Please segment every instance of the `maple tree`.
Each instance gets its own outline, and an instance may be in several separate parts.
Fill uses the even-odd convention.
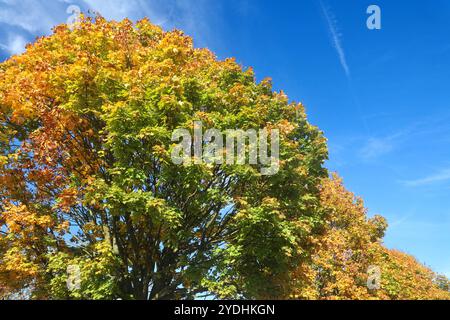
[[[448,288],[448,281],[446,277],[438,275],[420,263],[413,257],[399,251],[385,248],[381,242],[388,224],[382,216],[367,217],[367,210],[364,206],[363,200],[345,189],[342,180],[336,173],[332,177],[324,179],[321,190],[321,201],[323,210],[327,211],[325,229],[322,235],[316,238],[316,243],[311,263],[301,264],[293,273],[292,290],[289,297],[305,299],[380,299],[385,300],[450,299],[450,292]],[[374,267],[379,268],[379,278],[373,287],[369,285],[371,274],[369,270]]]
[[[232,58],[220,62],[208,49],[194,49],[191,38],[178,31],[165,32],[145,19],[134,24],[128,20],[109,22],[101,17],[85,18],[71,29],[65,25],[57,26],[51,36],[40,38],[21,55],[12,57],[0,65],[0,148],[1,252],[0,281],[11,292],[28,288],[32,298],[88,298],[159,299],[192,298],[203,291],[222,296],[250,297],[265,294],[277,295],[279,289],[274,280],[308,255],[308,235],[315,232],[321,221],[318,205],[318,182],[327,173],[322,164],[327,156],[326,140],[318,129],[308,123],[302,105],[289,102],[285,94],[272,91],[269,79],[257,83],[251,69],[243,70]],[[268,127],[280,129],[280,152],[283,156],[279,172],[272,176],[261,176],[258,165],[215,165],[203,163],[190,166],[174,165],[170,158],[172,148],[171,133],[178,128],[191,128],[195,120],[202,121],[204,127],[255,129]],[[81,275],[81,289],[67,290],[67,267],[77,265]]]
[[[367,219],[363,203],[346,190],[338,178],[329,179],[323,162],[327,159],[326,140],[320,130],[308,122],[303,105],[290,102],[283,92],[274,92],[268,79],[257,83],[251,69],[245,70],[232,59],[218,60],[209,50],[194,48],[191,38],[177,30],[165,32],[145,19],[134,24],[127,19],[117,23],[98,16],[94,18],[84,17],[74,26],[58,25],[51,36],[39,38],[22,54],[0,63],[0,298],[20,294],[34,299],[189,299],[204,294],[221,298],[395,299],[406,298],[448,298],[448,279],[436,276],[409,256],[385,249],[381,242],[387,222],[381,217]],[[275,175],[261,175],[259,165],[195,164],[187,166],[173,164],[170,157],[174,145],[170,135],[177,128],[193,128],[194,121],[202,121],[204,128],[280,129],[280,169]],[[366,288],[367,266],[377,264],[383,269],[382,290],[370,292]],[[69,288],[71,266],[77,266],[80,278],[79,287]]]

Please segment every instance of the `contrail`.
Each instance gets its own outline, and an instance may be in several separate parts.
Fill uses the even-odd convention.
[[[320,4],[328,25],[329,30],[332,38],[333,43],[339,57],[340,63],[345,72],[347,77],[350,78],[350,70],[348,66],[344,50],[341,43],[341,35],[338,31],[336,21],[331,12],[324,6],[323,1],[320,1]]]
[[[366,120],[363,115],[362,108],[359,99],[356,94],[354,88],[352,81],[350,70],[346,58],[341,39],[342,35],[339,32],[336,19],[331,11],[327,9],[322,0],[319,0],[321,8],[326,20],[333,44],[336,50],[341,65],[345,73],[348,83],[349,90],[358,113],[360,117],[364,128],[369,136],[370,130]]]

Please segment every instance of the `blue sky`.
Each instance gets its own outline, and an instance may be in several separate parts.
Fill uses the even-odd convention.
[[[84,11],[92,9],[111,19],[131,18],[135,20],[146,16],[166,29],[179,28],[193,36],[197,46],[210,48],[221,58],[233,56],[244,66],[252,66],[258,78],[271,77],[277,90],[283,89],[292,100],[304,102],[310,121],[321,128],[329,139],[330,159],[326,166],[344,177],[346,186],[365,200],[370,215],[381,214],[388,219],[390,226],[385,241],[386,245],[410,253],[437,271],[450,276],[450,7],[449,0],[420,1],[390,0],[300,0],[294,1],[244,0],[240,1],[222,0],[146,0],[77,0],[29,1],[0,0],[0,61],[23,51],[24,45],[38,36],[49,34],[53,25],[66,22],[70,15],[67,10],[70,5],[77,5]],[[366,26],[366,8],[374,3],[381,8],[382,30],[369,30]]]

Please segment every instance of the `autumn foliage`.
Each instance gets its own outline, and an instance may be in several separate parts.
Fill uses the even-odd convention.
[[[209,294],[220,298],[371,299],[432,299],[449,298],[447,279],[438,276],[409,256],[383,247],[382,240],[387,223],[382,217],[367,218],[362,201],[346,191],[338,177],[329,178],[323,162],[327,159],[326,140],[320,130],[309,123],[302,105],[290,102],[282,92],[273,92],[269,79],[257,83],[251,69],[244,70],[233,59],[219,60],[208,50],[193,48],[192,39],[177,31],[165,32],[147,20],[112,22],[97,17],[83,19],[74,26],[58,25],[51,36],[38,39],[21,55],[12,57],[0,65],[0,297],[6,298],[19,294],[35,299],[187,299]],[[229,128],[256,129],[267,127],[280,129],[280,171],[272,176],[261,176],[258,165],[195,164],[190,166],[176,165],[170,159],[172,131],[178,128],[192,128],[194,120],[201,120],[205,126],[225,130]],[[367,267],[378,264],[382,271],[381,289],[372,291],[367,288]],[[76,265],[80,269],[81,286],[73,290],[67,287],[68,267]]]
[[[321,203],[327,214],[325,229],[321,237],[317,237],[317,244],[310,263],[300,266],[294,273],[294,279],[298,281],[299,285],[293,285],[292,298],[315,299],[371,299],[394,300],[432,299],[450,299],[450,292],[445,288],[446,278],[438,275],[420,263],[413,257],[398,251],[385,248],[382,243],[382,239],[387,226],[385,219],[378,215],[368,220],[366,209],[361,198],[356,197],[344,188],[341,178],[335,175],[330,179],[325,179],[322,185],[321,196]],[[380,274],[379,283],[371,283],[375,286],[370,286],[371,267],[379,267]]]

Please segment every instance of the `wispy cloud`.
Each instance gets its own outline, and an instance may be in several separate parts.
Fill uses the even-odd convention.
[[[165,0],[37,0],[0,0],[0,57],[4,58],[24,51],[25,43],[33,41],[34,37],[50,34],[52,27],[58,24],[65,23],[71,14],[66,11],[70,5],[78,5],[83,13],[89,10],[98,13],[108,19],[120,20],[128,18],[134,21],[147,17],[154,23],[160,25],[166,29],[180,28],[193,36],[202,46],[217,40],[208,34],[211,21],[218,21],[216,14],[218,5],[213,2],[205,0],[190,1],[178,0],[169,1]]]
[[[399,217],[394,217],[393,216],[392,221],[388,221],[389,229],[401,227],[412,218],[415,218],[413,217],[415,213],[416,212],[411,212]]]
[[[212,21],[215,25],[221,20],[217,13],[220,12],[221,8],[218,2],[205,0],[188,1],[182,0],[129,0],[125,1],[121,0],[84,0],[83,3],[90,9],[101,14],[108,19],[120,20],[126,18],[133,20],[138,20],[147,17],[154,23],[159,25],[166,29],[178,28],[183,30],[188,34],[193,36],[197,45],[206,46],[218,40],[216,35],[211,35],[210,32]]]
[[[57,1],[31,0],[0,0],[0,23],[1,27],[0,38],[0,48],[3,54],[2,57],[20,53],[24,51],[26,43],[31,42],[37,36],[47,35],[51,32],[51,28],[56,24],[65,22],[68,16],[66,9],[69,4],[65,3],[61,0]]]
[[[450,134],[450,128],[448,124],[449,116],[444,114],[437,114],[411,123],[387,135],[377,136],[371,136],[365,140],[359,150],[358,155],[364,160],[373,160],[387,154],[397,150],[400,147],[404,147],[409,144],[413,147],[417,149],[417,143],[424,140],[427,137],[431,137],[435,141],[441,139],[440,143],[446,143]],[[395,114],[387,114],[383,117],[389,117],[394,118],[400,116]],[[366,116],[366,119],[371,119],[371,116]]]
[[[140,19],[147,16],[152,22],[161,25],[167,22],[169,14],[173,10],[174,2],[170,1],[153,0],[149,1],[141,0],[129,0],[125,1],[121,0],[84,0],[88,7],[95,12],[99,13],[108,19],[120,20],[127,18],[134,20]]]
[[[7,43],[0,43],[0,48],[6,51],[10,54],[13,55],[22,53],[25,49],[25,46],[27,42],[21,35],[12,35],[10,34],[7,39]]]
[[[368,160],[380,157],[381,156],[388,153],[393,150],[394,146],[392,140],[388,138],[382,139],[384,138],[370,138],[360,151],[360,155],[363,159]]]
[[[404,129],[396,132],[390,135],[385,136],[381,137],[371,137],[367,140],[359,151],[359,156],[364,160],[373,160],[387,154],[391,152],[404,140],[410,135],[410,129]]]
[[[9,26],[21,29],[22,32],[27,32],[34,35],[37,34],[44,34],[49,32],[52,26],[60,21],[59,17],[66,17],[65,9],[68,4],[61,1],[26,0],[19,1],[15,0],[0,0],[0,22]]]
[[[326,20],[333,44],[335,48],[340,61],[340,63],[347,77],[350,77],[350,70],[346,58],[342,43],[342,35],[339,31],[338,27],[337,20],[334,16],[331,10],[324,5],[323,1],[319,1]]]
[[[430,175],[423,178],[411,180],[402,181],[402,182],[405,186],[414,187],[422,186],[448,181],[450,180],[450,168],[446,168],[436,173]]]

